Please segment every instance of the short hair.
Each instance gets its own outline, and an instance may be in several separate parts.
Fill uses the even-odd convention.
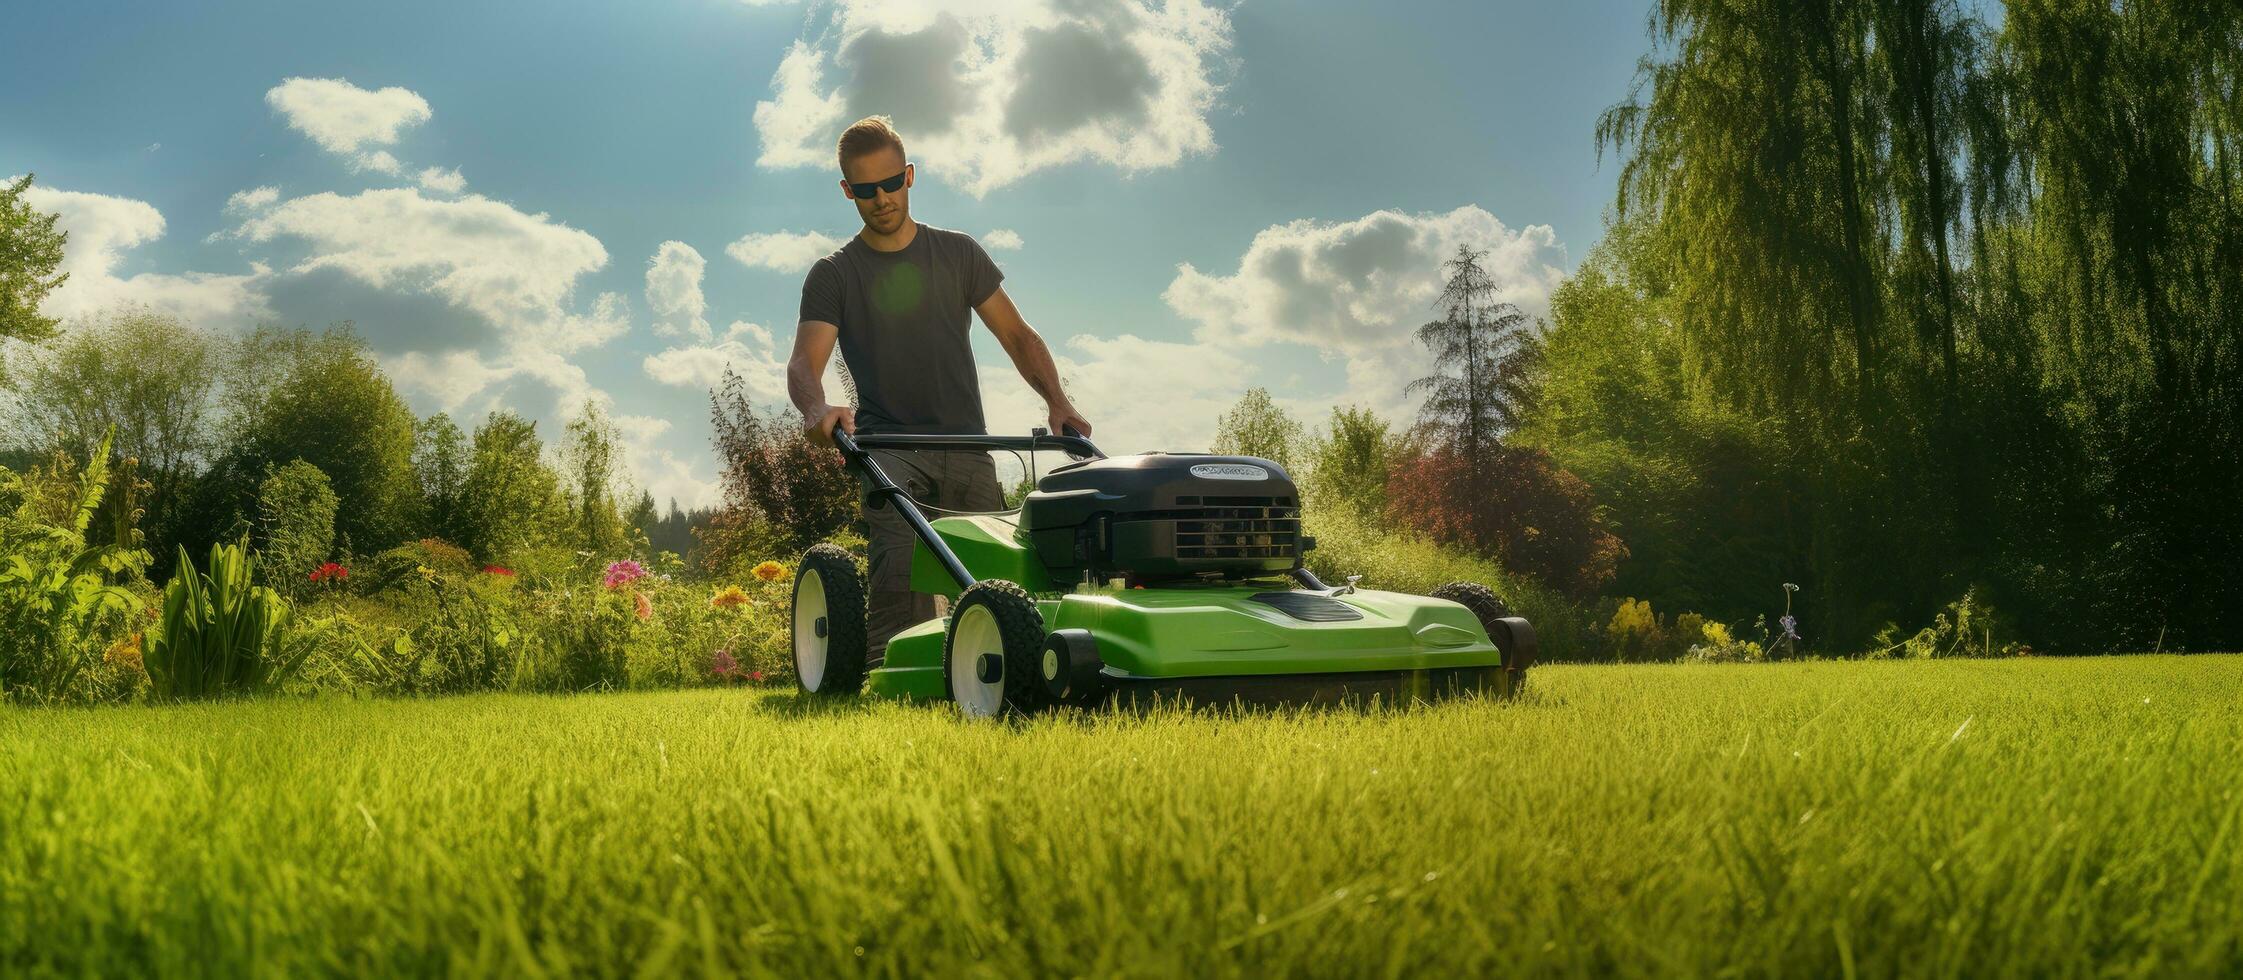
[[[845,129],[838,140],[837,164],[845,166],[847,160],[892,147],[901,156],[905,151],[903,141],[893,128],[891,119],[884,115],[872,115],[859,120]]]

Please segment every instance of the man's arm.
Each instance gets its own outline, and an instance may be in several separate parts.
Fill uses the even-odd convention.
[[[1087,436],[1092,432],[1091,424],[1078,413],[1064,393],[1054,359],[1042,338],[1023,318],[1001,286],[975,309],[981,320],[996,337],[1023,378],[1047,402],[1049,430],[1056,434],[1066,434],[1071,428],[1076,434]]]
[[[825,369],[836,344],[839,329],[833,324],[812,319],[799,322],[787,373],[790,399],[803,416],[805,429],[814,441],[827,446],[834,444],[830,433],[838,425],[843,432],[855,435],[854,409],[846,406],[834,406],[827,403],[822,381]]]

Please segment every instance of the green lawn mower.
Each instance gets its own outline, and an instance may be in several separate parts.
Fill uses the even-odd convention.
[[[949,597],[949,615],[907,628],[891,639],[882,665],[868,665],[864,579],[857,560],[838,547],[821,543],[804,554],[795,579],[791,625],[798,683],[810,695],[952,700],[968,715],[1028,714],[1055,707],[1166,700],[1211,704],[1317,703],[1378,698],[1392,704],[1469,691],[1509,694],[1538,653],[1534,629],[1483,584],[1449,583],[1427,597],[1324,584],[1302,564],[1314,540],[1301,535],[1299,491],[1280,465],[1254,457],[1156,453],[1108,458],[1085,437],[1037,430],[1028,436],[834,433],[844,463],[864,484],[866,507],[894,507],[918,533],[910,572],[912,590]],[[1062,451],[1074,459],[1041,477],[1018,511],[929,519],[871,456],[871,450]]]

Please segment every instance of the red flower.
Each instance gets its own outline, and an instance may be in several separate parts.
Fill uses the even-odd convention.
[[[482,570],[485,574],[498,576],[511,577],[515,577],[515,572],[505,567],[497,565],[486,565]]]
[[[309,574],[309,580],[314,583],[329,582],[340,582],[348,577],[348,569],[334,562],[330,561],[322,564]]]

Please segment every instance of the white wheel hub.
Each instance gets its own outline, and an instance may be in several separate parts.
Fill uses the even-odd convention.
[[[986,606],[976,604],[959,613],[953,626],[949,672],[950,693],[963,712],[970,717],[992,717],[1000,712],[1004,703],[1004,683],[1001,675],[994,683],[980,680],[978,666],[983,656],[992,655],[1002,659],[1004,654],[1001,630],[993,614]]]
[[[800,572],[795,590],[793,608],[793,646],[795,663],[802,688],[807,692],[817,693],[822,685],[826,671],[830,632],[826,596],[821,577],[817,571],[806,568]]]

